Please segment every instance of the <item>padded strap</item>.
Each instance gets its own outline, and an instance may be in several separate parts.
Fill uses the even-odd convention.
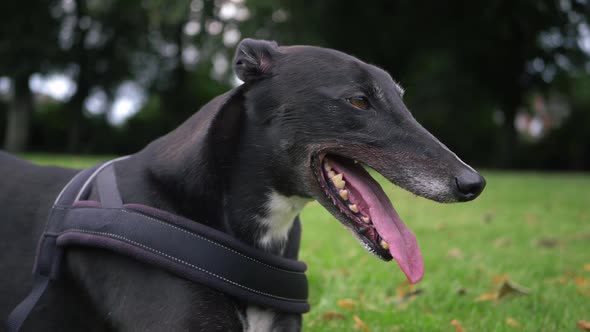
[[[211,236],[180,227],[163,220],[128,209],[109,209],[89,207],[79,208],[56,207],[54,213],[61,216],[62,221],[58,227],[49,229],[47,234],[57,236],[57,246],[86,246],[104,248],[161,268],[192,281],[200,283],[237,297],[242,300],[277,309],[284,312],[301,313],[309,311],[307,300],[308,288],[304,264],[293,264],[289,267],[276,265],[265,259],[255,259],[248,253],[235,248],[230,241],[223,243],[218,240],[214,241]],[[219,232],[209,228],[207,233]]]

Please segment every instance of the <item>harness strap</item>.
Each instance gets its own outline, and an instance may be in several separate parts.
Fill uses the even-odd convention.
[[[53,207],[49,214],[44,233],[39,242],[33,270],[34,279],[33,288],[24,300],[11,312],[6,321],[6,326],[7,332],[18,332],[22,325],[33,309],[49,285],[50,280],[56,279],[58,274],[59,262],[61,255],[57,246],[55,236],[47,236],[46,232],[53,216]],[[78,192],[76,189],[82,187],[84,183],[100,166],[100,163],[90,168],[83,170],[75,175],[62,190],[54,203],[54,208],[58,203],[73,202]]]
[[[22,325],[45,291],[49,283],[50,279],[49,277],[41,275],[36,275],[35,278],[32,290],[31,291],[24,300],[15,307],[7,319],[6,324],[7,332],[14,332],[19,331]]]
[[[117,186],[116,179],[114,172],[114,168],[111,163],[98,173],[96,183],[97,189],[102,207],[107,208],[120,208],[124,205]]]
[[[151,207],[135,204],[123,204],[116,182],[113,162],[82,171],[65,187],[53,206],[42,238],[40,242],[35,267],[35,284],[33,290],[10,315],[8,321],[8,332],[17,332],[50,282],[59,278],[59,263],[63,248],[70,246],[82,246],[106,249],[158,267],[181,277],[213,288],[248,302],[290,313],[303,313],[309,311],[307,281],[305,274],[306,267],[304,263],[266,253],[239,242],[227,234],[188,219]],[[299,243],[300,225],[298,218],[291,232],[293,236],[289,244],[289,256],[296,256]],[[100,198],[100,204],[88,204],[83,201],[88,194],[88,184],[95,177],[96,189]]]

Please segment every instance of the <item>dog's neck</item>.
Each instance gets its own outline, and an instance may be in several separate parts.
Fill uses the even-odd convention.
[[[225,217],[235,236],[240,239],[260,248],[276,254],[282,254],[288,239],[288,235],[294,220],[304,206],[310,199],[302,197],[288,191],[291,174],[288,170],[283,170],[277,161],[280,158],[274,150],[266,133],[267,128],[261,126],[248,119],[240,138],[233,170],[230,175],[230,180],[226,197]]]
[[[124,175],[119,177],[119,186],[125,201],[149,205],[175,213],[225,232],[250,245],[274,254],[283,255],[293,222],[305,204],[311,200],[281,190],[289,181],[277,181],[277,169],[274,162],[277,158],[265,143],[264,130],[246,119],[234,152],[230,167],[208,167],[206,160],[190,160],[179,163],[168,159],[162,161],[158,149],[149,148],[120,163],[116,170]],[[167,149],[175,149],[173,139],[167,138]],[[197,154],[192,150],[176,152],[185,155]],[[189,120],[183,127],[195,127]],[[175,131],[186,132],[191,131],[180,128]],[[155,160],[161,160],[160,164],[154,167]],[[278,174],[279,180],[287,176]],[[173,169],[165,169],[168,165]]]

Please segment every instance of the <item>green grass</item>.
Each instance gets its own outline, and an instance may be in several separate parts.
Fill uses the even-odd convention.
[[[38,153],[25,153],[18,156],[40,165],[56,165],[73,168],[86,168],[96,163],[114,158],[114,156],[104,155],[74,155],[60,154]]]
[[[395,263],[385,263],[366,253],[347,231],[317,203],[309,203],[302,215],[304,230],[301,257],[308,265],[312,311],[304,317],[305,331],[363,331],[355,327],[354,314],[373,331],[456,331],[450,320],[458,320],[466,331],[576,331],[577,320],[590,320],[590,267],[584,268],[590,261],[590,176],[582,174],[503,172],[484,172],[489,185],[479,199],[471,203],[442,205],[414,196],[380,180],[402,218],[417,235],[425,261],[426,273],[423,281],[415,287],[422,292],[409,300],[399,299],[398,288],[405,289],[405,278]],[[479,296],[493,291],[498,287],[493,281],[503,275],[530,290],[530,295],[505,298],[498,301],[475,301]],[[25,155],[29,159],[45,164],[51,163],[77,167],[82,167],[107,158],[40,155]],[[352,308],[338,306],[338,300],[351,300]],[[522,325],[518,329],[507,323],[509,317]]]

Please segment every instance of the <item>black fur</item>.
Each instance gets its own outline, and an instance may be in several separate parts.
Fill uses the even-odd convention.
[[[274,191],[286,196],[294,195],[316,199],[342,221],[345,217],[335,210],[319,188],[313,172],[319,153],[334,153],[363,161],[397,184],[417,194],[439,201],[464,200],[457,188],[456,177],[462,174],[475,174],[415,121],[403,104],[400,90],[387,73],[341,52],[320,48],[303,46],[279,47],[276,43],[246,39],[238,47],[233,65],[236,72],[245,84],[213,100],[173,132],[158,139],[130,158],[116,164],[118,184],[125,202],[146,204],[202,222],[258,248],[257,238],[266,227],[255,221],[266,214],[265,205],[269,192]],[[23,331],[242,331],[244,327],[241,320],[247,305],[204,286],[193,284],[152,267],[100,250],[73,248],[67,252],[66,278],[51,288],[25,324]],[[29,291],[31,284],[31,269],[35,247],[49,207],[60,190],[74,174],[74,170],[52,167],[38,167],[3,153],[0,157],[0,174],[3,178],[0,196],[0,317],[4,317]],[[301,316],[277,313],[273,325],[275,331],[296,331],[300,329]],[[371,105],[367,110],[357,109],[348,102],[348,97],[365,96]],[[421,179],[435,180],[445,185],[444,190],[428,190]],[[283,245],[278,243],[262,249],[281,254]]]

